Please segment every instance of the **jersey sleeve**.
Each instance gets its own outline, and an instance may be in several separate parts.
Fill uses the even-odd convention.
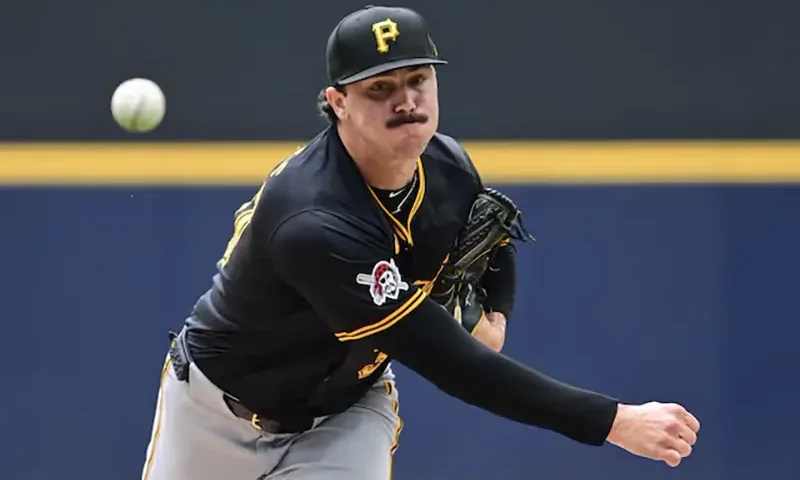
[[[394,250],[362,224],[338,215],[320,212],[305,212],[284,223],[272,238],[270,258],[282,278],[299,292],[328,323],[342,342],[365,339],[367,343],[424,377],[443,391],[467,403],[512,420],[553,430],[586,444],[599,446],[604,443],[617,412],[617,401],[609,397],[561,383],[490,349],[474,338],[443,309],[420,290],[406,283],[389,256]]]
[[[486,298],[483,305],[489,310],[503,313],[506,319],[510,318],[515,305],[515,298],[517,287],[516,256],[516,250],[514,245],[510,243],[499,247],[490,262],[489,267],[481,279],[481,286],[486,290]]]
[[[463,166],[470,172],[478,184],[480,188],[483,188],[484,184],[483,180],[471,157],[464,147],[455,139],[446,135],[440,135],[437,136]]]
[[[363,339],[392,327],[420,305],[427,294],[407,280],[391,256],[393,249],[390,239],[384,240],[376,230],[358,221],[336,213],[315,210],[301,213],[284,222],[273,235],[269,247],[271,263],[284,281],[298,291],[330,326],[339,340],[343,342]]]

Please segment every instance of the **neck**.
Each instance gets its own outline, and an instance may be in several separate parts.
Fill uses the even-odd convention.
[[[417,166],[418,157],[399,157],[390,155],[370,146],[360,137],[355,135],[346,128],[339,128],[338,133],[345,148],[358,167],[367,184],[375,188],[385,190],[396,190],[404,187],[412,180]]]

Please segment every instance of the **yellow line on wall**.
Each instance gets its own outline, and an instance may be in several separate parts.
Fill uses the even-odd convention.
[[[592,184],[605,183],[800,183],[800,141],[673,142],[616,141],[612,142],[464,142],[465,146],[485,180],[496,183]],[[209,143],[102,143],[0,144],[0,184],[11,185],[251,185],[259,183],[270,169],[293,152],[302,143],[296,142],[230,143],[215,142]]]

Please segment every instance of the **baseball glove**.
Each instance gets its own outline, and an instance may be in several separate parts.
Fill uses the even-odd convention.
[[[486,292],[480,287],[480,281],[497,249],[512,240],[529,241],[535,240],[524,228],[522,221],[522,214],[510,198],[495,189],[486,188],[479,193],[474,201],[465,224],[455,241],[448,260],[439,275],[429,295],[447,310],[465,328],[472,333],[484,315],[482,304]]]

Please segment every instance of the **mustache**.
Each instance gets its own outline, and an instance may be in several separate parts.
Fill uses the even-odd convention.
[[[395,128],[405,124],[416,123],[426,123],[429,118],[427,115],[419,113],[412,113],[396,117],[395,117],[386,122],[386,128]]]

